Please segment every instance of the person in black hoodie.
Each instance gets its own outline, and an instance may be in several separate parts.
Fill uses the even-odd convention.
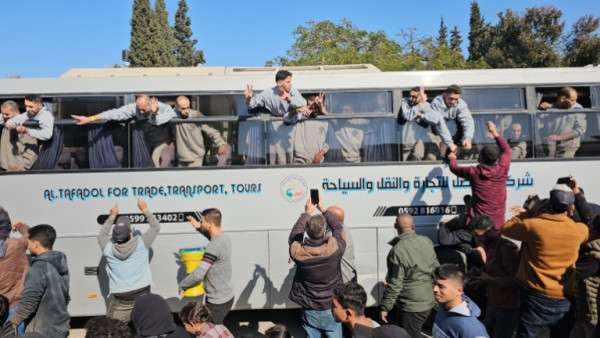
[[[38,333],[48,338],[59,338],[68,337],[70,316],[67,310],[67,305],[69,301],[69,274],[66,257],[62,252],[52,250],[56,237],[56,230],[51,225],[41,224],[29,229],[28,249],[33,257],[31,266],[26,275],[24,290],[19,307],[11,317],[10,321],[15,328],[24,321],[29,321],[25,331]]]
[[[164,338],[189,338],[190,336],[184,328],[175,325],[170,308],[165,299],[159,295],[150,293],[136,297],[134,306],[131,315],[131,321],[135,329],[135,338],[149,337]]]

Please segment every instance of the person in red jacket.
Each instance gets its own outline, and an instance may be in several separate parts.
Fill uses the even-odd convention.
[[[486,145],[481,149],[478,159],[479,164],[476,166],[462,167],[457,164],[456,156],[456,152],[452,152],[448,154],[450,171],[456,175],[462,178],[470,181],[473,196],[467,218],[467,225],[475,215],[488,215],[493,220],[495,229],[498,231],[505,221],[506,203],[506,198],[507,194],[506,187],[511,157],[511,151],[509,146],[505,139],[499,134],[493,122],[489,121],[486,124],[489,132],[494,138],[498,145]]]

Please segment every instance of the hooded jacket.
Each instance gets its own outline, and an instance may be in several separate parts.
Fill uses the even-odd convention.
[[[446,310],[444,306],[440,305],[435,319],[432,334],[434,338],[476,338],[483,337],[490,338],[484,327],[477,317],[481,315],[481,309],[469,298],[463,295],[463,302],[450,310]]]
[[[160,231],[161,225],[153,214],[147,209],[144,214],[151,227],[141,235],[134,235],[127,241],[123,243],[114,243],[111,241],[110,230],[114,223],[115,218],[111,216],[106,220],[101,229],[99,234],[98,241],[103,253],[107,260],[107,268],[109,279],[109,290],[110,294],[117,294],[137,290],[151,285],[151,277],[149,259],[149,250],[151,245]]]
[[[470,210],[468,212],[468,217],[467,224],[476,215],[486,215],[490,216],[494,223],[495,229],[498,231],[505,221],[507,191],[506,186],[510,167],[511,153],[509,145],[503,137],[499,135],[495,138],[497,144],[500,148],[501,153],[497,164],[489,165],[480,163],[476,166],[462,167],[458,165],[455,158],[450,160],[449,165],[451,172],[460,177],[470,181],[473,196]]]
[[[24,291],[18,308],[10,318],[11,323],[17,325],[29,318],[32,319],[27,326],[26,332],[37,332],[48,338],[68,337],[70,316],[67,310],[67,305],[69,301],[69,275],[66,257],[62,252],[49,250],[33,258],[31,267],[26,275]]]

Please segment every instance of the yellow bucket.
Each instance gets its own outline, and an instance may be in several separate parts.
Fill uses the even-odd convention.
[[[199,265],[202,259],[205,252],[205,248],[200,247],[198,248],[183,248],[179,250],[179,254],[182,262],[185,264],[186,269],[186,273],[189,274]],[[198,284],[188,289],[184,292],[184,296],[188,297],[192,297],[197,296],[204,294],[203,281]]]

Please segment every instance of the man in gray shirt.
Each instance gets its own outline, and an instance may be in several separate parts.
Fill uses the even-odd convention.
[[[227,150],[226,144],[218,130],[215,129],[205,123],[190,122],[186,123],[179,123],[174,126],[177,158],[179,167],[201,167],[203,163],[205,152],[205,148],[204,139],[202,133],[205,133],[217,146],[219,155],[224,154]],[[201,112],[191,109],[190,104],[190,100],[184,96],[179,96],[176,100],[176,105],[175,112],[178,119],[197,118],[205,116]]]
[[[232,281],[232,267],[231,262],[232,250],[230,238],[221,230],[221,221],[222,217],[221,213],[218,209],[212,208],[203,211],[200,221],[189,215],[188,220],[194,227],[198,231],[203,235],[208,238],[210,242],[207,246],[201,262],[195,270],[179,283],[180,295],[183,296],[183,292],[203,281],[206,294],[205,302],[211,312],[213,324],[223,324],[225,318],[232,307],[234,299],[234,295]]]
[[[448,87],[447,87],[443,94],[437,96],[431,103],[431,109],[441,115],[442,119],[439,120],[437,127],[438,132],[444,128],[440,125],[446,121],[454,121],[456,124],[456,132],[453,138],[453,142],[463,147],[467,151],[471,150],[472,146],[472,140],[474,136],[475,127],[473,118],[465,101],[461,99],[462,90],[458,85],[454,84]]]
[[[445,123],[440,123],[442,120],[440,115],[432,111],[431,106],[427,101],[427,97],[423,87],[413,87],[410,91],[408,97],[403,99],[402,105],[398,117],[398,123],[402,125],[402,161],[415,160],[435,160],[441,155],[439,145],[442,139],[452,152],[457,148]],[[436,127],[439,136],[434,134],[429,128],[430,125]]]
[[[28,135],[31,137],[40,141],[45,141],[50,139],[53,135],[54,119],[52,112],[45,108],[40,95],[31,94],[26,96],[24,101],[27,113],[17,115],[8,120],[5,125],[5,128],[9,130],[15,129],[19,133]],[[34,120],[39,122],[39,129],[32,129],[22,125],[24,122],[30,120]]]
[[[5,170],[11,172],[29,170],[33,165],[37,159],[39,150],[37,140],[25,133],[19,133],[15,130],[9,130],[5,128],[1,131],[0,142],[0,167]],[[0,125],[14,117],[19,115],[18,105],[15,101],[9,100],[2,103],[1,107],[2,119],[0,119]]]
[[[548,157],[572,158],[580,147],[581,139],[585,134],[587,127],[586,117],[584,113],[561,113],[559,114],[543,114],[539,115],[538,121],[542,136],[546,141],[548,149]],[[555,103],[542,102],[538,108],[543,110],[550,109],[561,109],[570,110],[583,108],[577,101],[578,96],[576,90],[571,87],[564,87],[559,90]]]
[[[170,127],[166,123],[176,116],[175,112],[172,107],[159,101],[155,98],[151,98],[145,94],[141,94],[136,99],[136,103],[127,104],[119,108],[108,110],[92,116],[87,116],[71,115],[71,117],[77,121],[77,125],[83,125],[91,122],[105,120],[116,120],[121,121],[133,118],[140,120],[145,120],[149,123],[143,126],[144,132],[146,136],[146,143],[152,156],[152,159],[156,167],[164,167],[171,166],[171,162],[174,157],[174,148],[170,145],[173,142]]]
[[[281,70],[275,74],[276,86],[263,91],[258,95],[254,97],[252,85],[247,85],[246,91],[244,92],[246,104],[249,110],[254,110],[258,108],[266,108],[272,116],[279,117],[283,117],[289,112],[299,112],[305,115],[310,115],[310,110],[307,106],[307,102],[295,88],[292,88],[292,75],[289,71]],[[292,162],[292,136],[293,126],[285,125],[293,122],[286,117],[283,121],[270,121],[268,130],[269,134],[269,152],[275,156],[275,162],[278,164],[288,164]]]

